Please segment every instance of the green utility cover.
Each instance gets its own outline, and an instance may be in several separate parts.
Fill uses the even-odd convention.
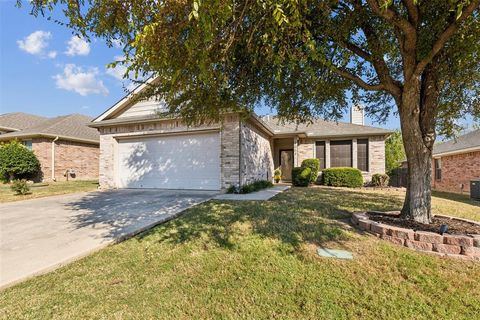
[[[351,260],[354,258],[353,257],[352,253],[344,250],[329,249],[323,248],[318,248],[317,250],[317,254],[322,257],[336,258],[341,259],[346,259]]]

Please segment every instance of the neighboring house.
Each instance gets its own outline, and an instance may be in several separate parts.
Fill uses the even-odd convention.
[[[41,175],[38,180],[49,181],[72,179],[83,180],[98,179],[99,143],[99,135],[97,130],[88,126],[92,118],[83,115],[75,114],[51,118],[46,118],[24,113],[10,113],[0,115],[0,137],[0,143],[15,139],[19,141],[35,153],[41,164]]]
[[[470,180],[480,178],[480,129],[458,137],[458,138],[434,145],[432,165],[432,177],[433,181],[432,185],[435,190],[460,193],[470,191]]]
[[[385,173],[385,155],[384,140],[391,131],[350,123],[337,123],[318,120],[311,125],[280,124],[274,117],[259,118],[255,114],[246,118],[237,113],[225,114],[221,122],[196,126],[187,126],[180,119],[162,118],[158,115],[164,106],[153,99],[137,102],[133,97],[144,89],[146,85],[142,85],[95,119],[91,125],[100,131],[100,185],[104,188],[150,188],[223,190],[233,185],[242,185],[258,180],[271,180],[276,167],[282,168],[283,180],[291,180],[291,168],[300,165],[305,158],[320,158],[322,168],[338,166],[359,167],[367,180],[374,173]],[[354,114],[353,118],[363,123],[363,115]]]
[[[19,131],[34,126],[38,125],[48,119],[48,118],[31,114],[20,112],[14,112],[16,113],[0,114],[0,134]]]

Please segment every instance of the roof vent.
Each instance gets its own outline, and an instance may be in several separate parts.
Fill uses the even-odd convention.
[[[351,108],[351,123],[354,124],[360,125],[364,125],[364,108],[358,105],[353,105]]]

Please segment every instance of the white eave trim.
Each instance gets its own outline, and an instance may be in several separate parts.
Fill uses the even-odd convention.
[[[447,156],[460,154],[472,152],[480,151],[480,146],[474,146],[476,147],[467,148],[451,151],[440,153],[438,153],[433,155],[433,158],[440,158],[444,156]]]
[[[154,82],[157,78],[158,77],[151,77],[144,83],[143,83],[129,93],[123,98],[114,105],[108,109],[103,113],[92,121],[93,123],[102,121],[119,110],[120,110],[125,107],[127,107],[130,103],[132,98],[136,95],[142,92],[146,87]]]

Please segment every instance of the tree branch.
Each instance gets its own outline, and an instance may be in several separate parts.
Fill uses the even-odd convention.
[[[367,61],[372,62],[373,58],[372,58],[371,54],[370,54],[356,45],[350,42],[346,41],[347,42],[341,42],[340,44],[347,48],[347,49],[351,51],[362,58]]]
[[[416,28],[418,27],[419,17],[419,11],[417,6],[414,2],[414,0],[402,0],[402,1],[404,5],[407,9],[408,14],[410,23]]]
[[[414,72],[416,64],[417,29],[409,21],[402,17],[395,11],[391,8],[381,9],[378,4],[378,0],[367,0],[368,5],[374,13],[392,25],[394,29],[398,29],[395,33],[401,49],[404,68],[404,78],[409,79]]]
[[[407,20],[400,16],[393,10],[389,8],[381,9],[378,4],[377,0],[367,0],[368,5],[375,14],[387,21],[399,27],[403,32],[407,34],[415,31],[414,26]]]
[[[417,65],[415,69],[414,75],[417,76],[421,74],[425,68],[432,60],[444,47],[446,43],[454,34],[459,28],[462,22],[468,18],[473,12],[480,7],[480,0],[472,0],[470,4],[463,11],[459,18],[449,25],[440,35],[434,43],[431,50]]]
[[[360,87],[365,90],[372,91],[378,91],[385,90],[385,88],[383,84],[370,84],[366,82],[357,76],[342,68],[331,65],[329,67],[331,70],[344,78],[352,81]]]

